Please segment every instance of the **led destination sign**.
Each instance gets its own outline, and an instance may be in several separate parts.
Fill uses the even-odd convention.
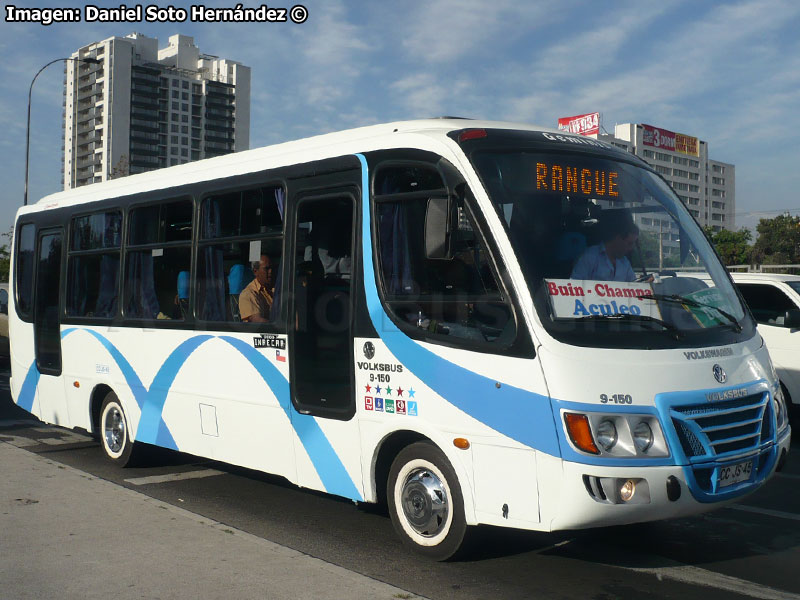
[[[536,191],[550,191],[589,195],[597,197],[607,196],[612,197],[619,197],[618,180],[618,172],[599,169],[582,168],[557,164],[550,164],[542,162],[536,162]]]

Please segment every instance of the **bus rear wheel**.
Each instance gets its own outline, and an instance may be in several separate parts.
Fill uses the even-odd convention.
[[[461,490],[455,471],[443,453],[429,442],[417,442],[403,449],[392,463],[387,484],[387,497],[389,510],[394,528],[405,544],[426,557],[437,560],[445,560],[454,556],[462,547],[467,529]]]
[[[119,400],[114,392],[109,392],[104,398],[101,408],[99,430],[102,448],[106,457],[115,464],[122,467],[132,464],[134,445],[127,422],[126,416]]]

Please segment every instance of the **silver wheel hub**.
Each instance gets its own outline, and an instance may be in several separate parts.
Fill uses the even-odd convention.
[[[449,509],[449,502],[445,486],[436,474],[427,469],[414,469],[406,478],[403,484],[401,495],[402,510],[407,521],[418,534],[428,537],[436,536],[446,526]]]
[[[126,437],[125,423],[120,410],[116,407],[111,407],[106,414],[103,428],[105,441],[108,448],[112,453],[117,453],[121,451],[125,443]]]

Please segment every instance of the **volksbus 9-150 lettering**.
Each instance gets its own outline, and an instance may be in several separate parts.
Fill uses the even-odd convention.
[[[15,228],[10,315],[13,399],[48,423],[94,431],[110,459],[125,466],[141,444],[152,444],[284,476],[295,484],[362,502],[386,502],[395,528],[406,544],[433,558],[448,558],[460,548],[470,525],[484,524],[547,531],[637,522],[689,515],[720,506],[760,487],[786,458],[791,433],[778,380],[750,315],[703,233],[665,181],[642,160],[600,141],[527,126],[449,119],[372,126],[171,167],[51,195],[19,211]],[[710,273],[707,281],[681,276],[680,266]]]

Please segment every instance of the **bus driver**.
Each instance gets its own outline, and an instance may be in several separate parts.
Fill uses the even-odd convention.
[[[628,256],[638,240],[639,230],[629,214],[615,214],[606,220],[602,243],[587,248],[577,261],[571,273],[570,279],[630,282],[635,281],[636,277]]]

